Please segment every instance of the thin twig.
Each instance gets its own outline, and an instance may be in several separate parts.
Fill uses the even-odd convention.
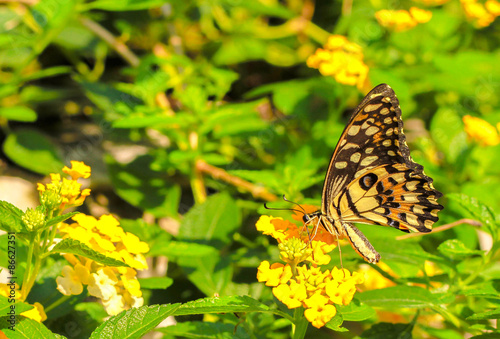
[[[215,179],[219,179],[228,183],[234,186],[245,190],[250,192],[255,198],[260,198],[267,201],[274,201],[278,199],[277,196],[269,192],[263,187],[258,186],[242,179],[236,176],[230,174],[224,170],[220,168],[211,165],[202,160],[198,160],[196,163],[197,170],[204,173],[208,174]]]
[[[433,229],[432,233],[440,232],[454,227],[463,224],[467,224],[478,227],[481,227],[482,225],[479,221],[471,219],[461,219],[454,222],[437,227]],[[411,233],[409,234],[408,234],[396,237],[396,240],[401,240],[409,238],[417,237],[425,235],[431,233]]]
[[[107,30],[96,22],[86,17],[80,17],[79,19],[82,24],[111,46],[122,58],[128,62],[131,66],[136,67],[139,65],[140,61],[138,57],[122,42],[114,36]]]

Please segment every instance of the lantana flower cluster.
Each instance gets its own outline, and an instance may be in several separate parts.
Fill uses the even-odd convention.
[[[409,11],[405,10],[390,10],[384,9],[376,12],[375,16],[380,25],[387,28],[397,32],[406,31],[413,28],[419,24],[425,23],[429,21],[432,17],[432,12],[415,7],[411,7]]]
[[[322,327],[335,316],[337,311],[335,305],[346,305],[350,303],[356,290],[355,284],[363,284],[364,276],[356,272],[351,273],[346,269],[339,269],[335,267],[331,270],[324,270],[319,266],[328,264],[331,259],[329,253],[336,247],[335,240],[331,234],[322,229],[313,230],[313,240],[309,241],[310,236],[295,224],[285,220],[268,216],[261,216],[256,225],[257,230],[278,240],[281,260],[285,263],[271,263],[267,261],[263,261],[258,268],[257,280],[273,288],[273,295],[290,309],[301,307],[305,308],[304,315],[311,324],[318,328]]]
[[[91,190],[87,188],[82,190],[81,189],[82,184],[77,181],[80,177],[86,179],[90,177],[91,173],[91,168],[82,162],[76,161],[71,161],[72,168],[65,166],[62,171],[72,177],[71,179],[65,178],[61,178],[61,174],[52,173],[50,174],[51,182],[45,185],[40,183],[37,184],[37,189],[40,194],[40,200],[42,204],[53,209],[63,210],[68,207],[73,206],[78,206],[82,205],[86,197],[90,195]]]
[[[467,18],[474,23],[477,27],[481,28],[489,26],[500,14],[500,3],[496,0],[488,0],[483,3],[476,0],[460,0],[463,9]]]
[[[61,276],[56,279],[58,290],[65,295],[77,295],[83,292],[83,285],[87,286],[89,294],[100,299],[109,315],[114,315],[132,307],[138,307],[143,305],[142,291],[136,276],[137,271],[148,267],[143,253],[149,252],[149,246],[131,233],[123,231],[118,222],[112,215],[103,215],[99,219],[82,214],[78,214],[72,218],[75,223],[68,224],[64,223],[58,228],[62,237],[76,239],[98,252],[107,256],[127,263],[131,267],[110,267],[104,266],[90,259],[70,254],[63,255],[71,265],[64,266]]]
[[[467,115],[463,117],[464,128],[470,140],[477,142],[482,146],[492,146],[500,144],[500,137],[499,133],[500,129],[500,122],[498,122],[496,128],[486,121],[480,118]]]
[[[307,59],[307,66],[318,69],[322,75],[334,77],[337,82],[348,85],[355,86],[361,90],[368,87],[368,77],[369,67],[363,62],[364,56],[361,46],[347,40],[347,38],[341,35],[331,35],[324,47],[316,50],[316,52]]]

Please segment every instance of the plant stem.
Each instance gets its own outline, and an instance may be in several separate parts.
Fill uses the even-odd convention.
[[[63,295],[61,297],[50,305],[45,308],[44,311],[47,313],[51,310],[68,300],[71,296]]]
[[[267,201],[274,201],[278,199],[277,196],[269,192],[263,187],[258,186],[233,175],[220,168],[211,165],[200,159],[196,162],[196,166],[200,173],[206,173],[210,175],[215,179],[219,179],[228,183],[238,188],[248,191],[256,198],[260,198]]]
[[[304,338],[305,335],[307,330],[308,324],[308,322],[304,315],[304,309],[303,307],[299,307],[295,309],[294,314],[293,336],[293,339],[300,339]]]

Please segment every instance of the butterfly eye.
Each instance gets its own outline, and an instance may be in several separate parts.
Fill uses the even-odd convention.
[[[311,219],[309,215],[308,214],[304,214],[302,218],[304,223],[308,223]]]
[[[378,178],[376,174],[372,173],[368,173],[368,174],[361,178],[360,183],[360,187],[365,190],[367,190],[369,189],[377,182]]]

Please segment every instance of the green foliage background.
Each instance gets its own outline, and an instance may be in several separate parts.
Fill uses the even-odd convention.
[[[500,145],[480,147],[467,139],[462,121],[464,115],[478,116],[495,125],[500,121],[499,31],[496,23],[479,30],[466,19],[458,0],[451,0],[442,6],[424,7],[433,13],[432,21],[405,32],[391,32],[379,26],[373,14],[380,9],[408,9],[414,2],[404,1],[390,5],[379,1],[277,1],[43,0],[6,4],[0,6],[0,118],[2,142],[2,168],[4,175],[24,177],[36,183],[75,159],[92,166],[92,198],[81,211],[93,212],[98,205],[120,217],[123,227],[151,245],[150,258],[168,257],[168,271],[158,275],[170,279],[142,280],[147,305],[139,316],[131,311],[102,325],[93,335],[97,337],[108,330],[121,338],[147,332],[168,315],[177,315],[178,325],[160,330],[168,337],[203,333],[208,337],[234,337],[283,338],[290,336],[290,313],[272,297],[271,289],[256,281],[256,268],[262,260],[278,261],[278,249],[267,237],[257,234],[254,225],[259,215],[271,213],[263,209],[263,202],[275,200],[283,194],[293,201],[319,205],[324,171],[348,116],[363,96],[356,88],[339,84],[305,65],[305,60],[333,34],[341,34],[362,46],[371,84],[388,83],[399,97],[412,156],[434,180],[436,188],[445,193],[439,226],[465,218],[477,219],[494,243],[491,249],[480,246],[476,227],[464,224],[442,232],[399,242],[397,230],[366,226],[361,228],[396,275],[394,287],[357,294],[353,304],[339,310],[339,315],[324,330],[309,329],[308,335],[330,337],[335,329],[337,337],[388,338],[400,336],[460,338],[466,333],[485,338],[498,333],[495,320],[499,318],[498,211],[500,204]],[[45,327],[67,337],[87,337],[103,322],[104,310],[80,297],[49,312]],[[39,280],[35,295],[28,300],[46,305],[57,298],[54,281],[64,263],[56,259]],[[343,249],[344,267],[355,271],[363,260],[348,247]],[[121,333],[115,324],[140,318],[143,332]],[[392,311],[405,317],[397,324],[389,324],[375,314],[374,308]],[[426,260],[433,262],[443,272],[433,277],[418,276]],[[226,298],[212,300],[212,307],[193,304],[192,300],[216,295]],[[422,317],[439,314],[445,319],[436,326],[428,325]],[[171,225],[168,233],[158,225]],[[287,218],[291,213],[272,213]],[[331,266],[340,264],[334,255]],[[272,206],[290,206],[277,202]]]

